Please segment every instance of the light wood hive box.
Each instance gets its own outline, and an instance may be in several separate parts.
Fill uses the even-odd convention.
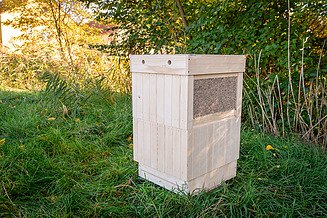
[[[200,189],[209,190],[220,185],[222,181],[225,181],[236,176],[237,159],[239,158],[241,110],[242,100],[242,82],[245,69],[245,56],[239,55],[131,55],[132,88],[133,104],[133,130],[134,160],[139,163],[139,176],[153,182],[170,190],[197,193]]]

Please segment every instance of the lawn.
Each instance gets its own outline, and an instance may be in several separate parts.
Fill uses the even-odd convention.
[[[93,90],[87,97],[79,100],[61,102],[43,92],[28,92],[6,91],[3,88],[0,92],[0,217],[177,217],[239,217],[243,216],[276,217],[327,217],[327,153],[316,146],[305,144],[295,137],[277,138],[257,132],[243,127],[241,137],[241,151],[236,177],[210,192],[202,192],[197,195],[181,195],[170,192],[151,183],[137,177],[137,165],[132,159],[132,130],[131,97],[127,95],[113,94],[110,98],[104,93]],[[266,145],[270,145],[276,149],[266,150]]]

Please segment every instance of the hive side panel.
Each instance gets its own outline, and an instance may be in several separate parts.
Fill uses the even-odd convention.
[[[137,117],[137,106],[136,108],[137,102],[137,90],[136,92],[137,86],[137,79],[138,75],[133,73],[132,74],[132,105],[133,113],[133,117]]]
[[[208,128],[207,137],[208,137],[207,142],[207,150],[206,167],[206,171],[209,172],[213,169],[213,160],[212,162],[213,156],[214,143],[213,136],[214,138],[213,132],[213,128],[214,124],[209,124],[207,128]]]
[[[157,75],[153,74],[150,74],[149,95],[150,100],[149,104],[150,110],[150,118],[151,122],[157,123]]]
[[[172,76],[172,114],[172,126],[176,128],[179,128],[180,126],[180,89],[180,76]]]
[[[164,124],[165,116],[164,106],[165,94],[165,75],[157,75],[157,90],[156,94],[157,110],[157,123],[160,124]]]
[[[188,99],[187,118],[187,129],[192,129],[193,127],[193,114],[194,106],[193,108],[194,96],[194,76],[188,76]]]
[[[164,124],[168,126],[171,126],[172,122],[172,76],[170,75],[165,75],[164,93]]]

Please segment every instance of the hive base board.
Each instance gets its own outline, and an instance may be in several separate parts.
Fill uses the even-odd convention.
[[[198,192],[202,190],[206,190],[207,191],[215,188],[219,186],[222,182],[230,179],[236,176],[237,159],[234,161],[219,168],[212,170],[212,171],[202,175],[189,181],[178,179],[170,175],[164,173],[157,170],[144,165],[139,164],[139,176],[160,186],[177,193],[192,193],[196,194]]]

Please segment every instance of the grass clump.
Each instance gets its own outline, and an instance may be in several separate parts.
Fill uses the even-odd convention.
[[[12,92],[1,90],[0,96],[0,216],[35,217],[87,217],[91,216],[118,217],[207,217],[221,216],[225,217],[258,216],[278,217],[283,216],[297,216],[322,217],[327,216],[327,187],[325,176],[327,172],[327,154],[315,146],[305,145],[295,138],[278,138],[244,129],[241,136],[241,152],[236,178],[226,182],[220,187],[209,192],[202,192],[195,196],[175,194],[138,178],[136,164],[132,159],[132,129],[131,96],[118,94],[106,95],[104,90],[94,88],[85,93],[79,92],[83,97],[71,104],[58,98],[49,98],[50,92]],[[99,96],[110,98],[112,95],[114,100],[102,101]]]

